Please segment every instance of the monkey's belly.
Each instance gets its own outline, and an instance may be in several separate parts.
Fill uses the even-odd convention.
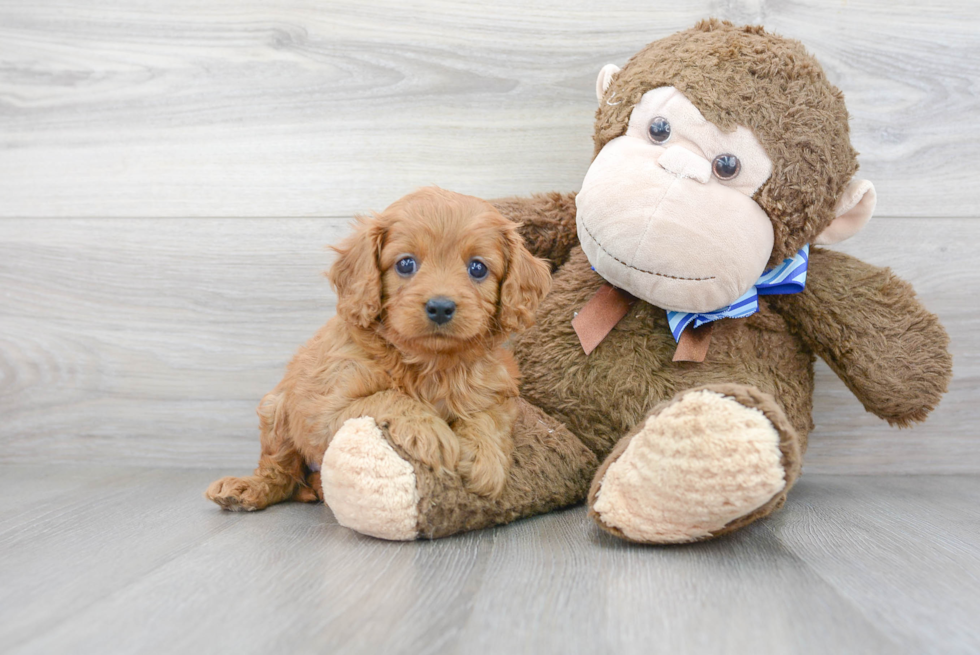
[[[804,441],[811,427],[813,356],[788,330],[782,318],[768,310],[763,300],[758,314],[745,319],[725,319],[715,322],[707,357],[703,363],[671,361],[677,344],[670,333],[665,311],[639,300],[591,354],[586,356],[571,323],[575,311],[581,308],[604,282],[591,268],[578,248],[555,276],[552,291],[539,308],[537,325],[515,339],[515,351],[522,374],[522,396],[561,421],[601,458],[656,405],[673,397],[678,391],[711,383],[733,382],[752,385],[771,395],[779,402]]]

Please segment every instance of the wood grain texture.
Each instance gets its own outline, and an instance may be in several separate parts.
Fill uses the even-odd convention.
[[[229,652],[247,653],[672,653],[799,653],[975,653],[980,646],[980,632],[973,621],[980,598],[980,550],[974,538],[980,528],[980,478],[973,476],[811,476],[798,484],[785,508],[770,519],[718,541],[679,547],[649,548],[618,541],[596,529],[581,507],[436,542],[390,543],[360,536],[338,525],[325,506],[287,504],[249,515],[223,513],[199,496],[209,480],[225,471],[98,469],[101,484],[91,469],[0,467],[0,495],[36,490],[38,499],[23,504],[30,520],[0,518],[0,632],[5,654]],[[60,498],[44,497],[44,489],[74,486],[75,492]]]
[[[0,220],[0,462],[32,463],[90,461],[110,464],[253,467],[258,455],[256,404],[277,383],[289,358],[333,312],[335,298],[321,273],[332,260],[321,244],[337,242],[348,229],[345,220],[300,219]],[[926,306],[940,315],[951,335],[955,377],[949,394],[926,423],[907,430],[894,429],[867,412],[824,364],[818,364],[814,431],[805,471],[828,473],[980,473],[977,399],[980,390],[980,317],[976,300],[980,274],[973,264],[980,235],[980,220],[934,219],[879,219],[842,248],[877,265],[889,265],[915,285]]]
[[[744,0],[642,5],[624,0],[469,3],[465,2],[374,0],[369,2],[220,0],[168,2],[165,9],[147,0],[75,3],[66,0],[6,1],[0,9],[0,216],[337,216],[384,205],[416,187],[431,184],[486,197],[578,188],[590,161],[595,77],[603,63],[622,63],[643,45],[712,15],[742,23],[761,23],[781,34],[802,40],[848,97],[854,143],[861,154],[862,174],[878,184],[881,214],[901,216],[974,216],[980,203],[980,191],[970,165],[980,133],[977,71],[980,67],[980,4],[967,0],[945,0],[925,6],[915,2]]]
[[[188,455],[200,449],[231,452],[241,447],[250,460],[255,451],[255,401],[278,381],[288,357],[333,313],[334,297],[321,273],[330,261],[323,244],[336,242],[346,229],[346,221],[268,220],[61,221],[0,221],[1,270],[0,391],[3,419],[0,440],[11,448],[7,456],[31,452],[40,459],[99,459],[107,453],[128,451],[129,463],[185,463]],[[200,464],[219,463],[208,456]]]
[[[980,589],[980,573],[973,564],[980,562],[976,536],[980,533],[980,508],[963,502],[976,492],[977,477],[885,478],[868,483],[870,479],[846,476],[830,479],[817,477],[806,484],[802,503],[794,505],[792,514],[780,515],[774,528],[782,544],[852,604],[863,617],[896,640],[906,652],[939,653],[947,651],[966,653],[980,649],[980,630],[976,622],[980,599],[964,598],[957,592],[965,587]]]

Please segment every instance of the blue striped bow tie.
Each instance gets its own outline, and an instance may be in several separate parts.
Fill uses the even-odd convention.
[[[729,306],[708,313],[692,313],[667,311],[668,321],[672,335],[678,342],[684,329],[693,323],[694,328],[722,318],[741,318],[750,316],[758,311],[758,295],[794,294],[802,291],[805,287],[809,250],[809,245],[804,245],[793,258],[786,259],[778,266],[762,275],[756,284]]]

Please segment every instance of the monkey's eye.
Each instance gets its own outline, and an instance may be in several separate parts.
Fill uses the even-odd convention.
[[[669,122],[663,117],[659,117],[654,118],[649,127],[649,131],[650,137],[654,142],[659,144],[664,143],[669,139],[671,132],[671,128]]]
[[[712,169],[715,176],[722,180],[729,180],[735,177],[739,174],[741,166],[739,159],[735,155],[729,154],[723,154],[718,156],[713,160]]]
[[[413,275],[417,270],[417,264],[415,258],[407,255],[395,263],[395,269],[398,274],[403,277],[408,277]]]
[[[468,269],[469,275],[475,280],[481,280],[485,278],[489,271],[485,263],[477,259],[473,259],[469,262]]]

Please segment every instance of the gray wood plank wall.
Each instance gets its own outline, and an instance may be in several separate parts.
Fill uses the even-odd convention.
[[[431,184],[486,197],[578,188],[590,160],[595,76],[605,62],[622,63],[642,45],[711,15],[765,26],[804,42],[847,96],[863,176],[876,182],[879,212],[865,232],[840,247],[849,253],[894,269],[915,284],[927,306],[941,315],[952,336],[956,373],[951,393],[927,424],[908,430],[891,429],[867,413],[825,366],[819,367],[815,422],[806,470],[827,473],[980,472],[977,395],[980,390],[980,319],[974,249],[980,238],[980,184],[971,164],[980,135],[980,4],[966,0],[932,4],[817,1],[648,3],[566,1],[537,3],[233,1],[78,3],[42,0],[0,5],[0,462],[71,462],[250,467],[257,453],[254,404],[277,380],[291,353],[333,312],[334,298],[320,273],[330,262],[322,246],[340,239],[352,214],[380,208],[416,187]]]

